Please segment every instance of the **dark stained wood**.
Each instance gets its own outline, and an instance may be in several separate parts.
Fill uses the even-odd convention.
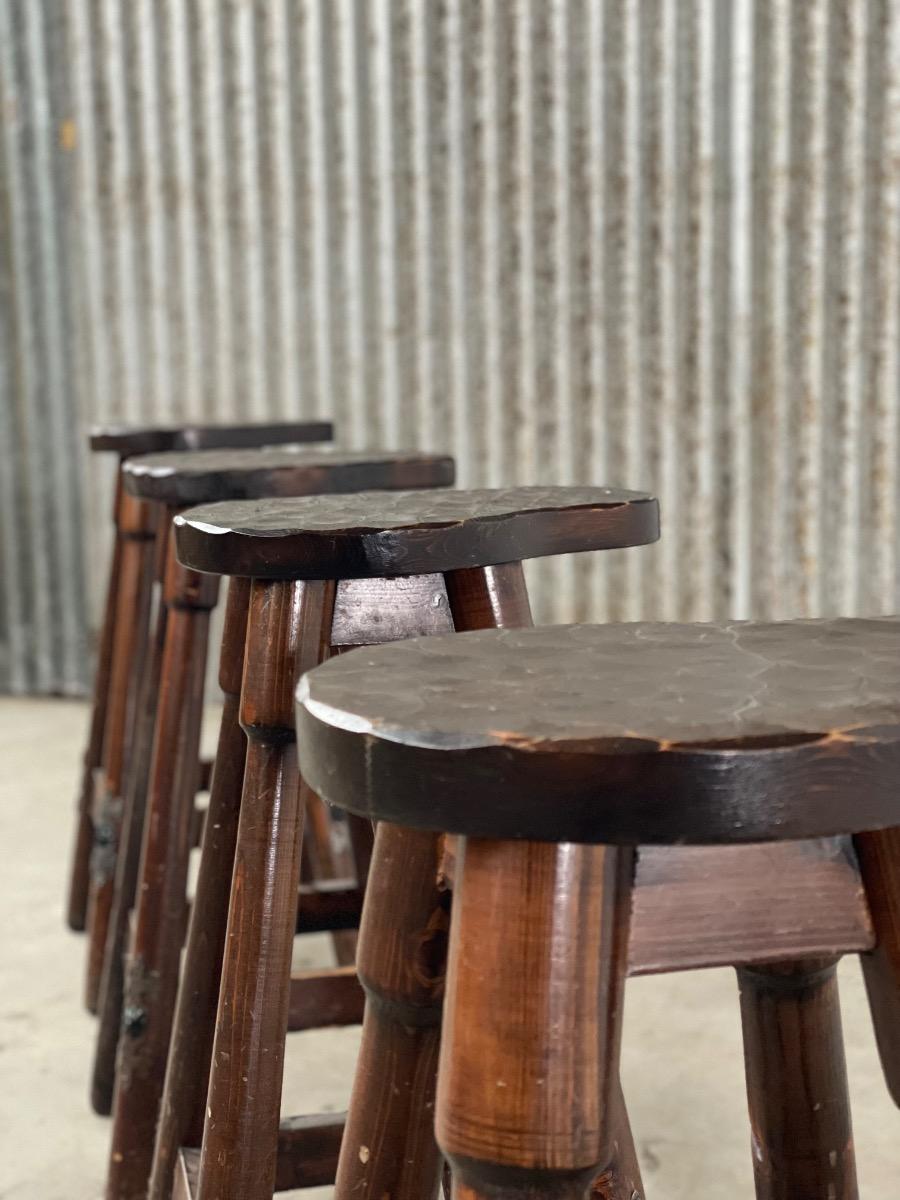
[[[147,643],[150,601],[154,574],[154,549],[158,516],[157,509],[131,497],[123,497],[120,513],[121,558],[103,747],[103,763],[97,779],[93,820],[94,840],[90,858],[89,929],[85,999],[89,1011],[97,1011],[105,948],[113,897],[116,851],[122,814],[126,771],[137,702],[137,691]]]
[[[277,1162],[275,1192],[324,1186],[334,1182],[338,1158],[345,1122],[345,1114],[326,1114],[288,1118],[281,1121],[278,1131]]]
[[[591,1200],[645,1200],[645,1194],[638,1160],[624,1097],[617,1077],[613,1084],[613,1093],[610,1100],[610,1139],[606,1150],[607,1165],[593,1183],[590,1194]]]
[[[297,934],[357,929],[359,924],[363,902],[363,889],[356,885],[355,880],[341,879],[319,880],[318,882],[300,887],[296,929]]]
[[[151,622],[153,634],[138,682],[138,699],[128,759],[121,827],[115,858],[113,894],[104,951],[98,1009],[98,1022],[90,1091],[92,1107],[99,1115],[110,1115],[112,1108],[118,1042],[121,1030],[129,918],[133,908],[138,877],[158,700],[169,612],[161,587],[164,564],[160,568],[160,586],[155,587],[155,612]],[[162,520],[157,537],[157,547],[161,552],[168,543],[167,520]]]
[[[343,1113],[289,1118],[281,1122],[278,1132],[278,1155],[275,1184],[275,1192],[329,1185],[334,1181],[338,1155],[345,1119]],[[195,1200],[199,1193],[199,1151],[184,1148],[178,1155],[173,1200]]]
[[[394,1200],[427,1200],[436,1195],[442,1163],[433,1136],[434,1091],[446,962],[446,942],[449,923],[449,894],[438,889],[439,843],[435,837],[382,823],[377,830],[358,950],[358,973],[367,997],[361,1046],[335,1188],[335,1200],[348,1200],[360,1196],[390,1196]]]
[[[895,1103],[900,1107],[900,828],[859,835],[855,840],[877,942],[873,949],[861,959],[882,1067],[889,1091]]]
[[[404,641],[331,660],[303,680],[298,715],[300,746],[307,781],[324,799],[367,817],[471,835],[623,844],[747,842],[828,836],[898,824],[900,807],[900,656],[896,655],[900,618],[786,622],[781,624],[573,626],[475,633],[465,638]],[[504,805],[495,803],[499,781],[503,781]],[[423,778],[428,778],[427,804],[421,803]]]
[[[121,470],[117,470],[113,517],[114,534],[103,619],[101,624],[88,740],[83,759],[83,768],[77,804],[76,828],[67,904],[67,921],[70,928],[76,931],[85,930],[90,882],[90,854],[94,836],[92,810],[95,772],[101,768],[107,715],[122,554],[121,513],[123,502]]]
[[[532,626],[531,610],[521,562],[510,562],[487,566],[482,569],[465,569],[449,572],[446,577],[447,592],[457,631],[469,631],[499,628],[519,628]]]
[[[219,667],[219,685],[225,696],[200,862],[175,1013],[155,1143],[149,1191],[150,1200],[168,1200],[177,1152],[180,1146],[200,1147],[202,1136],[225,939],[227,917],[247,745],[247,739],[238,722],[250,588],[249,580],[235,579],[229,583]]]
[[[642,974],[833,955],[871,949],[874,935],[856,860],[849,839],[824,839],[813,841],[714,847],[643,847],[639,851],[633,900],[629,954],[629,973]]]
[[[506,563],[477,570],[463,570],[450,573],[446,578],[448,595],[459,631],[492,628],[526,628],[532,625],[530,603],[521,563]],[[605,1168],[590,1193],[595,1200],[642,1200],[641,1177],[627,1113],[619,1082],[617,1077],[613,1082],[613,1095],[610,1102],[609,1133],[611,1146]],[[455,873],[458,838],[446,835],[441,838],[441,861],[439,875],[441,886],[451,887]]]
[[[286,875],[296,881],[299,871],[297,857],[288,857],[287,850],[295,841],[293,819],[281,824],[277,839],[265,811],[251,833],[253,864],[242,870],[236,866],[212,1074],[198,1192],[205,1197],[228,1195],[255,1197],[270,1194],[271,1162],[270,1139],[281,1086],[274,1087],[274,1071],[279,1071],[285,1030],[320,1025],[327,1017],[327,1001],[314,994],[310,975],[290,983],[290,1019],[280,1020],[272,1008],[281,1000],[277,981],[289,954],[279,951],[286,904],[265,901],[265,889],[283,889]],[[466,571],[454,585],[460,627],[529,614],[520,569],[501,567],[497,572]],[[336,651],[385,637],[385,623],[373,599],[373,589],[363,584],[341,584],[343,608],[332,623]],[[401,607],[411,620],[393,623],[396,636],[450,626],[449,588],[432,579],[424,586],[398,578],[393,585],[406,602]],[[430,1109],[416,1105],[416,1120],[405,1131],[398,1126],[393,1133],[378,1126],[373,1143],[382,1146],[385,1136],[415,1152],[395,1160],[393,1170],[415,1184],[424,1163],[439,1162],[434,1146]],[[351,970],[332,972],[327,987],[337,999],[335,1020],[359,1019],[359,986]],[[438,897],[436,911],[446,912],[448,894],[438,876],[442,839],[414,836],[428,850],[428,860],[417,857],[431,892]],[[414,1079],[418,1095],[433,1087],[434,1052],[406,1056],[406,1074]],[[251,771],[248,765],[240,829],[247,823],[248,786],[258,798],[255,809],[271,803],[273,789],[270,779],[251,786]],[[375,1055],[382,1054],[399,1032],[398,1018],[411,1016],[395,1005],[392,1017],[373,1041]],[[413,969],[402,976],[405,989],[416,984],[417,941],[402,948]],[[270,724],[262,739],[273,739],[272,751],[281,750],[289,739],[281,723]],[[429,963],[437,980],[443,952],[440,938],[430,936]],[[438,622],[430,612],[423,629],[418,604],[422,595],[442,615]],[[248,656],[248,664],[267,661],[265,638]],[[383,606],[390,610],[390,588],[384,588]],[[269,663],[283,659],[283,650],[270,653]],[[410,875],[408,861],[400,883],[404,888]],[[251,621],[251,631],[257,627],[262,613]],[[318,649],[319,658],[325,654],[324,638]],[[298,922],[304,921],[302,896]],[[437,1042],[437,1030],[431,1040],[432,1052]],[[382,1107],[381,1126],[389,1112]],[[326,982],[319,972],[316,987]],[[408,1193],[423,1200],[420,1190]]]
[[[135,455],[162,452],[228,448],[246,448],[331,441],[334,427],[327,421],[217,425],[97,426],[90,431],[89,440],[92,451],[112,451],[125,458]]]
[[[217,598],[218,580],[193,573],[180,566],[170,553],[164,588],[168,612],[154,745],[147,800],[150,819],[145,822],[140,881],[136,896],[134,937],[126,970],[122,1031],[119,1046],[106,1200],[136,1200],[146,1194],[176,995],[180,955],[186,915],[185,901],[192,813],[196,789],[209,616]]]
[[[180,559],[198,570],[270,578],[356,578],[430,574],[562,553],[633,546],[656,541],[659,531],[657,501],[645,494],[602,488],[521,487],[508,489],[446,490],[427,492],[362,493],[351,496],[310,499],[295,497],[262,503],[249,501],[203,506],[181,515],[175,525]]]
[[[334,588],[324,583],[253,583],[241,700],[241,723],[249,739],[208,1098],[208,1114],[203,1135],[199,1199],[270,1200],[274,1186],[285,1038],[287,1032],[292,942],[296,923],[303,810],[300,801],[291,715],[291,695],[299,671],[322,658],[331,624]],[[246,1036],[246,1021],[253,1014],[253,1037]]]
[[[613,1152],[610,1139],[612,1106],[617,1091],[621,1011],[627,949],[631,850],[613,848],[468,839],[459,847],[436,1114],[437,1139],[453,1170],[455,1197],[477,1200],[506,1195],[582,1200]]]
[[[812,960],[766,967],[743,968],[738,971],[752,1140],[752,1154],[757,1200],[797,1200],[801,1197],[827,1197],[831,1200],[859,1200],[834,960]]]
[[[78,801],[76,831],[66,917],[72,929],[85,929],[90,883],[90,855],[93,842],[93,820],[94,774],[101,767],[109,698],[110,678],[121,561],[120,512],[122,501],[121,463],[130,455],[155,451],[236,446],[253,446],[326,441],[331,439],[333,431],[331,423],[318,421],[250,425],[98,427],[91,430],[90,445],[96,451],[111,451],[117,455],[116,494],[113,508],[116,535],[114,539],[103,622],[101,626],[90,729]]]
[[[428,488],[451,486],[454,479],[454,460],[448,456],[401,452],[288,449],[202,451],[141,456],[129,459],[122,474],[125,488],[136,496],[179,507],[229,500],[248,500],[286,496],[291,497],[381,489]]]
[[[323,1027],[357,1025],[362,1023],[365,997],[354,966],[344,966],[332,969],[299,972],[291,976],[289,997],[288,1030],[294,1032]]]

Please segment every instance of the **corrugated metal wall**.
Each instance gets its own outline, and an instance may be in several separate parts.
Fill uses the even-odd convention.
[[[333,413],[346,442],[452,449],[464,483],[600,481],[656,489],[662,498],[665,532],[659,548],[571,563],[536,578],[538,614],[554,619],[877,612],[897,609],[900,266],[900,6],[893,0],[554,0],[0,0],[4,175],[0,196],[0,312],[3,316],[2,545],[5,686],[20,688],[76,687],[85,677],[82,628],[101,591],[109,478],[74,453],[78,422]]]

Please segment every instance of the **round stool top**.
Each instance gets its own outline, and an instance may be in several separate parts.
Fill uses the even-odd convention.
[[[333,424],[327,421],[305,421],[246,424],[119,426],[98,426],[90,429],[89,442],[92,451],[113,451],[123,457],[169,451],[234,447],[258,448],[263,446],[323,442],[329,442],[333,437]]]
[[[484,837],[630,844],[739,842],[818,837],[900,824],[900,618],[871,620],[799,621],[776,624],[558,626],[431,637],[352,651],[308,673],[299,684],[297,713],[300,759],[305,779],[324,799],[363,815],[407,825]]]
[[[571,552],[632,546],[656,541],[659,531],[658,504],[650,495],[605,488],[521,487],[517,488],[375,493],[212,505],[188,511],[175,520],[178,559],[195,570],[260,578],[337,579],[427,574]]]
[[[355,452],[327,449],[287,449],[269,448],[167,453],[130,458],[122,468],[126,490],[141,497],[179,507],[218,501],[349,492],[372,488],[423,488],[445,486],[454,482],[453,458],[418,453],[373,451]]]

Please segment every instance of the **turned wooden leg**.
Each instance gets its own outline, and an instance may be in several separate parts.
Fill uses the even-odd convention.
[[[114,535],[106,597],[99,641],[88,742],[85,750],[81,783],[77,806],[76,832],[67,904],[67,923],[75,932],[85,930],[90,882],[90,856],[93,839],[92,811],[95,772],[102,766],[104,741],[121,565],[121,531],[122,484],[120,468],[116,476],[116,489],[113,509]]]
[[[835,959],[738,969],[755,1182],[757,1200],[795,1200],[824,1196],[831,1200],[857,1200],[858,1196],[836,975]]]
[[[180,1146],[201,1147],[218,999],[247,744],[246,736],[239,724],[240,694],[250,588],[249,580],[234,578],[229,584],[218,679],[225,698],[204,834],[202,853],[190,921],[159,1118],[149,1192],[150,1200],[170,1200],[177,1156]]]
[[[895,828],[856,836],[855,844],[876,936],[875,950],[861,956],[864,974],[880,1058],[887,1085],[895,1104],[900,1105],[900,829]]]
[[[611,1106],[616,1093],[632,862],[632,852],[615,848],[459,839],[437,1104],[437,1139],[452,1168],[454,1200],[538,1200],[585,1200],[612,1151]]]
[[[155,507],[125,494],[121,508],[121,560],[103,749],[103,767],[95,793],[93,821],[94,836],[90,864],[91,875],[88,905],[89,935],[85,1003],[91,1013],[97,1009],[108,928],[113,898],[116,857],[127,765],[137,704],[137,694],[146,648],[155,564],[154,543],[158,514]]]
[[[271,1200],[276,1177],[277,1143],[290,984],[292,942],[296,923],[303,812],[299,792],[293,724],[293,692],[298,675],[321,660],[331,625],[334,586],[324,583],[256,582],[252,588],[241,702],[241,722],[249,738],[237,842],[198,1185],[198,1200]]]
[[[121,1026],[129,921],[134,902],[138,876],[157,707],[167,626],[168,607],[162,597],[161,569],[153,635],[140,680],[137,710],[133,727],[120,832],[116,857],[112,904],[110,910],[98,1005],[98,1025],[91,1085],[91,1104],[99,1115],[109,1115],[112,1109],[117,1051]]]
[[[437,889],[440,837],[381,823],[377,829],[359,942],[358,974],[367,996],[361,1048],[336,1180],[335,1200],[374,1200],[387,1195],[393,1200],[426,1200],[437,1195],[442,1163],[433,1135],[434,1093],[446,959],[449,895]]]
[[[170,544],[164,591],[168,610],[165,642],[134,923],[134,938],[127,961],[123,1015],[116,1072],[111,1156],[107,1185],[107,1200],[138,1200],[146,1195],[173,1013],[186,912],[186,886],[196,788],[210,609],[216,604],[218,577],[195,574],[179,565]]]

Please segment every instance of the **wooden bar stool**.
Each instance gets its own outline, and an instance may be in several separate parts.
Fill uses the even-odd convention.
[[[145,558],[142,547],[131,544],[151,539],[154,531],[143,522],[152,522],[154,513],[140,514],[140,506],[122,494],[121,473],[117,469],[113,519],[115,529],[103,620],[101,627],[90,725],[77,804],[77,817],[67,904],[67,918],[70,928],[79,932],[86,927],[91,870],[91,855],[95,842],[93,814],[95,775],[102,767],[105,743],[110,742],[109,755],[115,760],[126,732],[129,692],[133,703],[136,684],[130,672],[136,664],[134,638],[144,645],[146,635],[137,618],[148,606],[149,572],[133,560]],[[88,435],[91,451],[116,455],[119,467],[133,455],[164,451],[330,441],[334,433],[330,422],[315,421],[250,425],[201,425],[191,426],[97,427]],[[110,858],[102,822],[96,837],[95,871],[99,878],[93,899],[103,921],[112,882]],[[123,655],[128,670],[118,670],[113,681],[113,651],[120,605],[126,630]],[[120,583],[123,556],[125,560],[125,582],[131,590],[130,598],[120,604]],[[91,1009],[96,1007],[96,991],[89,997]]]
[[[857,1200],[857,1187],[834,964],[843,952],[864,950],[887,1078],[896,1090],[900,976],[897,965],[900,901],[896,827],[900,822],[900,619],[770,624],[574,626],[476,633],[375,649],[326,664],[306,675],[297,694],[298,748],[306,781],[324,798],[380,823],[358,954],[368,962],[371,937],[395,973],[408,947],[390,957],[371,908],[382,892],[410,898],[418,853],[428,858],[441,831],[457,834],[447,988],[436,1107],[436,1140],[451,1165],[455,1200],[583,1200],[600,1170],[613,1163],[618,1052],[625,973],[729,961],[738,968],[756,1192],[760,1200]],[[377,1078],[358,1073],[338,1175],[337,1200],[380,1196],[378,1156],[408,1116],[401,1098],[381,1095]],[[781,867],[763,913],[740,875],[769,854]],[[407,855],[380,856],[379,844],[403,829]],[[434,1153],[422,1132],[406,1143],[411,1160]],[[384,1052],[385,1037],[373,1015],[373,1055]],[[656,863],[650,876],[640,868],[645,853]],[[365,1141],[350,1132],[367,1119]],[[431,1049],[417,1069],[431,1073]]]
[[[144,678],[159,680],[149,691],[133,756],[142,774],[128,793],[122,819],[113,906],[106,942],[99,1028],[92,1083],[92,1101],[97,1111],[115,1111],[109,1195],[135,1196],[145,1191],[177,987],[178,968],[186,921],[186,883],[198,773],[199,739],[210,611],[217,598],[218,578],[190,571],[178,564],[169,538],[155,648],[159,654]],[[122,475],[127,492],[160,510],[166,528],[175,512],[196,501],[231,498],[300,496],[374,489],[431,488],[452,483],[455,469],[451,457],[412,453],[268,449],[239,449],[140,456],[127,461]],[[126,973],[124,952],[133,903],[133,931]],[[232,686],[225,667],[224,685]]]
[[[514,489],[326,497],[205,506],[175,519],[176,550],[185,569],[252,579],[239,718],[249,740],[242,793],[237,777],[208,821],[221,835],[204,843],[155,1150],[150,1196],[159,1200],[174,1194],[210,1200],[270,1200],[274,1191],[332,1182],[344,1117],[307,1117],[279,1123],[285,1037],[307,1004],[311,984],[336,999],[356,978],[291,979],[291,944],[298,921],[297,888],[304,808],[294,753],[292,694],[299,673],[328,656],[362,645],[460,629],[527,623],[530,619],[519,559],[536,556],[644,544],[658,537],[657,502],[648,496],[599,488],[518,488]],[[380,1079],[381,1098],[365,1119],[373,1120],[394,1093],[421,1121],[429,1122],[429,1068],[411,1069],[436,1050],[442,989],[431,965],[442,961],[446,929],[446,896],[439,882],[440,860],[435,853],[406,880],[412,898],[392,908],[383,933],[397,953],[375,974],[361,961],[360,981],[380,1001],[376,1010],[389,1046],[380,1060],[372,1060],[364,1042],[363,1061]],[[420,1191],[395,1191],[386,1183],[377,1196],[425,1195],[440,1166],[435,1152],[419,1171]],[[406,1171],[401,1135],[381,1148],[399,1177]],[[403,969],[410,953],[416,962],[412,973]],[[423,904],[430,920],[418,924]]]

